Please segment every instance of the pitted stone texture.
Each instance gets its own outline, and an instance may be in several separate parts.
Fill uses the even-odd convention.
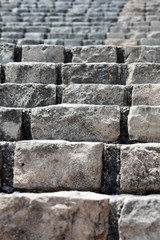
[[[76,239],[79,240],[85,239],[86,240],[97,239],[102,240],[106,240],[108,232],[108,223],[109,205],[107,197],[103,195],[87,192],[59,192],[55,193],[44,193],[40,194],[28,193],[7,195],[1,194],[0,197],[0,239],[8,239],[12,240],[19,239],[25,239],[36,240],[34,239],[45,240],[50,239],[55,240],[59,239],[72,240]]]
[[[74,141],[99,141],[110,142],[115,141],[118,139],[120,131],[120,107],[116,106],[86,105],[62,104],[58,105],[32,109],[31,118],[31,127],[32,135],[33,139],[54,139]]]
[[[129,136],[130,140],[134,140],[142,142],[159,142],[160,140],[160,107],[154,106],[132,106],[130,109],[129,115],[128,118],[128,128]]]
[[[105,84],[122,84],[121,81],[121,67],[119,64],[113,63],[85,63],[87,64],[79,63],[69,63],[71,64],[66,64],[62,65],[62,81],[64,84],[73,83],[84,84],[82,83],[90,84],[88,83]]]
[[[121,156],[120,185],[121,192],[130,193],[140,193],[159,192],[160,190],[160,144],[156,143],[149,143],[147,144],[137,144],[131,145],[121,146]]]
[[[52,141],[46,140],[36,141],[26,141],[17,143],[16,146],[14,161],[14,187],[19,189],[38,190],[44,190],[53,191],[62,189],[63,190],[80,190],[99,191],[101,186],[102,161],[103,147],[103,143],[74,143],[63,141]]]
[[[1,121],[0,128],[0,141],[16,141],[20,140],[21,136],[21,132],[22,118],[22,110],[20,109],[16,109],[0,107],[0,123]]]
[[[160,64],[144,63],[133,63],[128,65],[128,72],[129,74],[126,83],[129,84],[142,84],[151,83],[160,84]]]
[[[0,100],[0,106],[7,107],[17,107],[30,108],[34,107],[52,105],[56,104],[56,86],[54,85],[34,84],[13,84],[10,83],[6,84],[1,84],[0,87],[0,92],[2,92],[2,94]]]
[[[160,205],[160,196],[158,195],[149,195],[151,196],[137,197],[133,197],[127,198],[124,202],[124,206],[123,206],[119,223],[120,240],[126,239],[129,240],[137,239],[146,240],[159,240],[160,238],[160,217],[159,213]]]
[[[6,73],[6,83],[33,83],[52,84],[57,84],[57,78],[56,65],[51,63],[31,63],[33,62],[28,63],[24,63],[20,62],[22,63],[10,63],[6,64],[5,75]]]
[[[26,45],[22,46],[22,62],[45,62],[60,63],[64,63],[64,47],[62,46],[43,45],[35,45],[25,46]]]
[[[1,64],[5,64],[9,62],[13,62],[14,60],[15,45],[13,44],[7,44],[9,43],[4,44],[0,43],[0,62]]]
[[[64,86],[63,90],[62,101],[64,103],[74,103],[85,104],[106,105],[117,105],[122,106],[127,105],[127,93],[125,87],[120,85],[114,85],[94,84],[72,84]]]
[[[73,55],[72,62],[86,63],[101,62],[109,62],[107,63],[113,62],[117,63],[117,56],[116,47],[110,46],[85,46],[83,47],[78,47],[72,48],[72,53]]]
[[[156,106],[160,106],[160,84],[138,84],[140,85],[135,85],[133,86],[132,97],[132,105],[145,105]]]

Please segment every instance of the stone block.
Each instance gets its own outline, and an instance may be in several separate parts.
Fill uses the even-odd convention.
[[[13,62],[14,61],[14,57],[15,45],[13,44],[7,44],[9,43],[4,44],[0,43],[0,62],[1,64],[5,64],[9,62]]]
[[[31,118],[31,127],[32,135],[33,139],[51,139],[58,140],[81,141],[99,141],[110,142],[115,141],[118,139],[120,131],[120,110],[118,106],[86,105],[66,104],[58,105],[32,109]]]
[[[73,239],[80,240],[84,239],[87,240],[95,239],[104,240],[107,238],[108,230],[108,223],[109,205],[107,197],[103,195],[87,192],[58,192],[56,193],[44,193],[40,194],[30,193],[26,193],[7,195],[0,194],[0,238],[13,240],[18,239],[28,239],[33,240],[38,239],[42,240],[47,239],[51,239],[55,240],[64,238],[65,240],[69,240]]]
[[[6,107],[10,107],[17,108],[15,107],[24,108],[29,108],[43,106],[52,105],[56,104],[56,85],[32,84],[15,84],[10,83],[6,84],[0,84],[0,91],[2,94],[0,100],[0,106]]]
[[[105,84],[122,84],[121,79],[121,67],[119,64],[113,63],[85,63],[87,64],[79,63],[68,63],[70,64],[66,64],[62,65],[62,82],[65,84],[73,83],[77,83],[81,84],[84,83],[90,84],[88,83]]]
[[[45,45],[32,45],[28,46],[22,46],[22,62],[46,62],[59,63],[63,63],[64,61],[64,48],[63,46]]]
[[[107,63],[115,62],[116,64],[117,60],[117,57],[116,48],[112,46],[85,46],[83,47],[76,47],[71,50],[73,55],[72,62],[83,63],[103,62],[109,62]]]
[[[138,42],[137,40],[127,39],[106,39],[104,42],[105,45],[121,46],[135,46],[139,43]]]
[[[21,134],[22,116],[22,111],[21,109],[17,109],[9,108],[0,107],[0,123],[1,121],[0,130],[0,141],[17,141],[21,139]]]
[[[117,105],[122,106],[127,105],[127,94],[126,89],[124,86],[118,85],[114,85],[94,84],[71,84],[63,87],[63,91],[62,100],[63,103],[72,103],[85,104],[106,105]]]
[[[159,142],[160,140],[160,107],[158,106],[132,106],[130,109],[130,110],[128,118],[128,128],[129,136],[130,140],[133,140],[143,142]]]
[[[156,106],[160,106],[160,99],[159,95],[160,91],[160,84],[140,84],[138,85],[133,85],[132,98],[132,105],[145,105]]]
[[[56,65],[53,63],[38,63],[28,62],[22,63],[24,62],[21,62],[17,63],[10,63],[6,64],[5,74],[6,76],[6,83],[33,83],[52,84],[57,84],[57,76]]]
[[[152,63],[133,63],[128,65],[128,76],[126,82],[126,84],[144,84],[148,83],[155,84],[153,83],[157,84],[160,83],[160,64]]]
[[[14,186],[16,189],[39,190],[51,191],[64,190],[80,190],[99,191],[101,184],[102,161],[103,147],[103,143],[77,143],[62,141],[48,141],[46,140],[36,141],[23,141],[16,144],[15,154],[14,159]]]

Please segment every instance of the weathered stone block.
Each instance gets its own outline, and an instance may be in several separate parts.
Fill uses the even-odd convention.
[[[129,136],[130,140],[134,140],[144,142],[159,142],[160,140],[160,107],[152,106],[153,107],[147,106],[132,106],[130,109],[130,110],[128,118],[128,128]]]
[[[159,95],[160,91],[160,84],[138,84],[140,85],[135,85],[133,86],[132,97],[132,105],[141,105],[160,106],[160,99]]]
[[[122,106],[127,105],[127,92],[125,87],[120,85],[114,85],[94,84],[71,84],[63,87],[63,91],[62,100],[63,103],[74,103],[85,104],[106,105],[117,105]]]
[[[121,156],[120,185],[121,192],[130,193],[132,192],[137,193],[144,193],[151,192],[160,191],[160,144],[148,143],[150,144],[137,144],[131,145],[121,146]]]
[[[9,62],[13,62],[14,61],[14,57],[15,45],[13,44],[7,44],[9,43],[4,44],[0,43],[0,62],[1,64],[5,64]]]
[[[63,141],[50,141],[44,140],[42,141],[25,141],[17,143],[16,146],[14,161],[14,187],[19,189],[38,190],[44,190],[53,191],[62,189],[65,190],[85,190],[96,191],[100,190],[101,182],[102,165],[103,143],[74,143]]]
[[[50,107],[32,109],[31,118],[31,127],[32,135],[33,139],[56,139],[74,141],[99,141],[110,142],[115,141],[118,139],[120,131],[120,110],[118,106],[83,105],[67,104],[61,104],[63,105],[48,106]]]
[[[10,63],[6,64],[5,75],[6,73],[6,83],[33,83],[52,84],[57,84],[57,78],[56,65],[51,63],[24,63],[20,62],[22,63]]]
[[[22,62],[45,62],[60,63],[64,63],[64,47],[62,46],[44,45],[32,45],[28,46],[26,45],[22,46]]]
[[[37,194],[29,193],[6,195],[0,194],[0,238],[13,240],[18,239],[28,239],[33,240],[38,239],[42,240],[47,239],[57,240],[63,238],[67,240],[75,239],[80,240],[84,239],[87,240],[95,239],[104,240],[107,238],[108,230],[108,222],[109,206],[107,197],[103,195],[86,192],[59,192],[55,193],[47,193]]]
[[[133,63],[128,65],[128,76],[126,82],[126,84],[144,84],[149,83],[154,84],[160,83],[160,64],[148,63]]]
[[[0,87],[0,91],[2,94],[0,100],[0,106],[7,107],[16,107],[29,108],[43,106],[52,105],[56,104],[56,85],[33,84],[14,84],[8,83],[10,84],[1,84]]]
[[[7,108],[0,107],[0,123],[1,121],[0,130],[0,141],[16,141],[20,140],[21,136],[21,132],[22,116],[22,111],[21,109],[17,109]]]
[[[107,63],[113,62],[117,63],[117,58],[116,47],[110,46],[85,46],[83,47],[76,47],[71,49],[73,55],[72,62],[83,63],[104,62],[109,62]]]
[[[121,67],[119,64],[113,63],[85,63],[87,64],[79,63],[69,63],[71,64],[66,64],[62,65],[62,81],[64,84],[73,83],[77,83],[81,84],[84,83],[109,84],[122,84],[121,79]]]

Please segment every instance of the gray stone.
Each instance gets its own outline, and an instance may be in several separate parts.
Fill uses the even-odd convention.
[[[99,141],[110,142],[115,141],[118,139],[120,131],[120,110],[118,106],[86,105],[64,104],[52,106],[32,109],[31,120],[31,127],[32,135],[33,139],[56,139],[74,141]]]
[[[135,85],[133,86],[132,99],[132,105],[145,105],[156,106],[160,106],[160,99],[159,95],[160,91],[160,84],[138,84],[140,85]]]
[[[127,93],[125,87],[120,85],[114,85],[94,84],[71,84],[63,87],[63,91],[62,100],[63,103],[72,103],[85,104],[106,105],[118,105],[120,106],[127,105]]]
[[[137,40],[127,39],[106,39],[104,42],[105,45],[121,46],[136,46],[138,44]]]
[[[56,65],[53,63],[42,63],[24,62],[26,63],[21,62],[19,63],[10,63],[6,64],[5,75],[6,73],[6,83],[33,83],[52,84],[57,84],[57,76]]]
[[[157,83],[155,84],[160,83],[160,64],[152,63],[133,63],[128,65],[128,77],[126,81],[127,84],[141,84],[150,83],[152,84]]]
[[[66,64],[62,65],[62,81],[64,84],[73,83],[77,83],[81,84],[84,83],[109,84],[121,84],[121,67],[119,64],[113,63],[85,63],[87,64],[79,63],[68,63],[70,64]]]
[[[160,196],[158,195],[149,195],[151,196],[137,197],[128,197],[124,202],[124,206],[123,206],[119,223],[120,240],[126,239],[129,240],[137,239],[146,240],[159,240],[160,238],[160,218],[159,214],[160,204]]]
[[[130,140],[134,140],[144,142],[159,142],[160,140],[160,107],[156,106],[132,106],[130,109],[129,115],[128,118],[128,128],[129,136]]]
[[[1,64],[5,64],[9,62],[13,62],[14,61],[14,57],[15,45],[13,44],[7,44],[9,43],[4,44],[0,43],[0,62]]]
[[[23,141],[16,144],[15,154],[14,161],[14,187],[17,189],[40,190],[56,191],[61,189],[64,190],[80,190],[99,191],[101,184],[102,161],[103,147],[103,143],[77,143],[62,141],[50,141],[44,140],[38,141],[32,140],[34,141]]]
[[[113,62],[117,62],[117,57],[116,48],[112,46],[86,46],[82,47],[76,47],[71,50],[73,55],[72,62],[86,63],[101,62],[109,62],[107,63]]]
[[[22,118],[22,110],[18,109],[8,108],[0,107],[0,123],[1,121],[0,129],[0,141],[16,141],[20,140],[21,136],[21,132]]]
[[[1,194],[0,197],[0,238],[13,240],[18,239],[28,239],[33,240],[37,239],[41,240],[48,239],[56,240],[60,239],[71,240],[75,239],[80,240],[84,239],[87,240],[95,239],[104,240],[107,238],[108,230],[108,223],[109,205],[107,197],[103,195],[87,192],[58,192],[56,193],[43,193],[41,194],[27,193],[7,195]]]
[[[130,193],[142,193],[159,192],[160,190],[160,144],[156,143],[149,143],[147,144],[137,144],[131,145],[121,146],[121,155],[120,186],[121,192]]]
[[[48,62],[59,63],[63,63],[64,61],[64,47],[62,46],[38,45],[37,46],[33,45],[34,46],[30,45],[32,46],[22,46],[22,61],[25,62]]]

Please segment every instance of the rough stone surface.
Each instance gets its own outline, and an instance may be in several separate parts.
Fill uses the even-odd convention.
[[[110,142],[118,140],[120,129],[120,110],[118,106],[112,106],[90,105],[61,104],[63,105],[48,106],[50,107],[32,109],[31,120],[31,127],[32,135],[33,139],[57,139],[73,141],[99,141]]]
[[[103,195],[87,192],[56,192],[58,193],[38,194],[29,193],[6,195],[0,194],[0,239],[8,239],[12,240],[19,239],[25,239],[36,240],[34,239],[45,240],[49,239],[56,240],[60,239],[73,240],[75,239],[80,240],[84,239],[86,240],[97,239],[102,240],[106,240],[108,232],[108,220],[109,206],[107,197]]]
[[[1,84],[0,87],[0,93],[2,93],[0,100],[0,106],[7,107],[17,107],[30,108],[34,107],[52,105],[56,104],[56,86],[54,85],[34,84],[13,84],[9,83],[7,84]]]
[[[72,84],[64,86],[63,91],[62,102],[65,103],[74,103],[85,104],[106,105],[117,105],[122,106],[127,105],[127,92],[124,86],[118,85],[114,85],[94,84]]]
[[[121,156],[120,185],[121,192],[129,193],[133,192],[136,193],[159,192],[160,190],[160,144],[156,143],[152,143],[147,144],[137,144],[131,145],[121,146]]]
[[[120,74],[121,76],[121,66],[115,63],[85,63],[87,64],[79,63],[72,63],[68,64],[64,64],[62,67],[62,81],[64,84],[73,83],[77,83],[81,84],[84,83],[109,84],[122,84]]]
[[[5,75],[6,73],[6,83],[33,83],[52,84],[57,84],[57,76],[56,65],[51,63],[25,63],[27,62],[23,63],[22,62],[20,63],[10,63],[6,64]]]
[[[56,190],[81,190],[100,191],[101,182],[102,164],[103,144],[101,143],[74,143],[63,141],[49,141],[45,140],[41,141],[36,141],[27,141],[17,142],[16,147],[14,161],[14,187],[19,189],[38,190],[49,190],[47,191]]]
[[[144,84],[149,83],[154,84],[160,83],[160,64],[148,63],[132,63],[134,64],[129,64],[128,68],[128,72],[129,74],[126,83],[129,84]]]
[[[9,43],[4,44],[0,43],[0,62],[1,64],[5,64],[9,62],[13,62],[14,61],[14,57],[15,45],[13,44],[7,44]]]
[[[116,47],[110,46],[86,46],[82,47],[78,47],[72,48],[72,53],[73,55],[72,62],[86,63],[101,62],[117,62],[117,58]]]
[[[16,109],[0,107],[0,123],[1,121],[0,130],[0,141],[16,141],[20,140],[21,136],[21,132],[22,118],[22,110],[18,109]]]
[[[64,47],[62,46],[43,45],[35,45],[25,46],[26,45],[22,46],[22,62],[45,62],[60,63],[64,63]]]
[[[160,140],[160,107],[154,106],[132,106],[130,109],[129,115],[128,118],[128,128],[129,136],[130,140],[134,140],[142,142],[159,142]]]
[[[160,217],[159,213],[160,205],[160,196],[158,195],[153,195],[149,196],[139,197],[135,197],[127,198],[124,202],[124,206],[123,206],[119,223],[120,240],[126,239],[129,240],[137,239],[146,240],[159,240],[160,238]]]

